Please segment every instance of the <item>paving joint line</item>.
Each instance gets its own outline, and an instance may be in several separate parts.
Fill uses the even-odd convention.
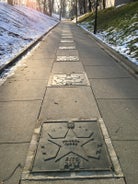
[[[135,142],[137,142],[138,140],[138,139],[133,139],[135,140],[129,139],[124,140],[122,139],[117,139],[119,140],[112,138],[112,141],[118,142],[122,141],[120,142],[128,142],[126,141],[132,142],[130,141]]]
[[[99,98],[99,97],[95,99],[100,100],[138,100],[138,98],[121,98],[123,97],[117,98]]]
[[[41,101],[43,99],[27,99],[23,100],[0,100],[0,104],[2,102],[8,103],[9,102],[28,102],[37,101]]]
[[[39,119],[41,112],[44,100],[46,95],[47,90],[47,86],[43,95],[43,99],[42,97],[41,102],[38,114],[37,119]]]
[[[110,79],[108,80],[115,79],[130,79],[132,77],[88,77],[88,79]]]
[[[90,86],[91,90],[95,100],[99,113],[102,118],[103,118],[102,113],[97,100],[93,89],[91,85]]]
[[[16,141],[8,141],[4,142],[5,141],[1,142],[0,141],[0,145],[7,145],[5,144],[9,145],[12,144],[10,145],[17,144],[30,144],[30,141],[20,141],[22,142],[18,141],[20,142]]]

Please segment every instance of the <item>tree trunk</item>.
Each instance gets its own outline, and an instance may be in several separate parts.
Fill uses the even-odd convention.
[[[54,1],[55,0],[49,0],[49,15],[52,16],[53,9]]]
[[[107,8],[106,7],[106,0],[103,0],[103,9]]]
[[[50,12],[50,16],[52,16],[53,8],[54,4],[54,0],[51,0]]]
[[[87,11],[86,4],[86,0],[83,1],[84,13],[88,12]]]
[[[91,0],[89,0],[89,12],[93,11],[92,10],[92,5]]]
[[[43,13],[46,14],[47,14],[47,9],[46,4],[46,0],[44,0],[43,5]]]
[[[8,4],[13,5],[14,5],[14,4],[13,0],[8,0]]]

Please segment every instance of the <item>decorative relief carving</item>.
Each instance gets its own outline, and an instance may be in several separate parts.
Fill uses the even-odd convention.
[[[54,145],[58,146],[57,152],[54,154],[47,154],[47,159],[44,149],[49,145],[43,145],[41,146],[42,152],[45,158],[45,160],[51,159],[51,155],[53,155],[56,157],[54,158],[56,162],[59,161],[71,153],[73,153],[75,157],[76,156],[77,156],[87,161],[89,160],[89,157],[97,159],[100,159],[101,149],[102,146],[99,147],[100,143],[95,143],[94,134],[92,131],[89,137],[86,137],[85,135],[80,138],[78,138],[76,133],[75,130],[75,124],[72,122],[68,122],[67,125],[67,130],[65,136],[66,137],[60,138],[58,137],[53,139],[49,132],[49,137],[48,142]],[[94,145],[94,149],[92,152],[89,147],[89,145],[90,147],[93,143]]]
[[[67,62],[65,61],[69,62],[72,62],[79,61],[79,60],[78,56],[57,56],[57,62]]]
[[[81,85],[88,85],[89,83],[89,82],[85,74],[84,73],[80,74],[76,74],[73,73],[69,74],[54,74],[51,78],[49,82],[49,86],[66,86]]]
[[[63,43],[73,43],[75,41],[72,40],[64,39],[59,42]]]
[[[74,46],[60,46],[59,49],[62,50],[73,50],[77,48]]]
[[[69,171],[88,170],[95,169],[93,170],[100,169],[110,168],[110,163],[107,156],[106,155],[106,149],[101,135],[100,130],[95,122],[89,122],[85,121],[87,122],[80,122],[82,123],[76,122],[56,123],[52,123],[44,124],[44,125],[39,143],[38,150],[40,150],[40,152],[38,151],[36,155],[35,167],[42,168],[42,170],[52,171],[56,170],[57,171],[61,171],[65,170]]]

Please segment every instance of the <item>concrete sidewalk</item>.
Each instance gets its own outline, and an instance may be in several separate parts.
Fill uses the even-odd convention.
[[[24,59],[24,65],[18,68],[14,75],[9,78],[0,88],[0,182],[4,181],[4,184],[34,184],[41,184],[45,183],[50,184],[70,184],[75,182],[75,184],[85,183],[98,184],[136,184],[138,180],[138,169],[137,171],[138,159],[137,155],[138,147],[138,115],[137,111],[138,107],[138,82],[128,72],[98,46],[95,40],[90,38],[86,32],[82,30],[74,24],[67,22],[63,22],[50,32],[35,50],[28,57]],[[95,178],[91,179],[63,180],[51,180],[41,181],[37,180],[33,181],[23,180],[22,175],[26,161],[27,156],[30,149],[30,145],[35,128],[40,127],[44,122],[64,120],[69,121],[73,119],[81,120],[94,118],[102,118],[106,126],[113,145],[123,171],[124,177]],[[74,74],[85,74],[80,81]],[[68,74],[63,76],[62,74]]]

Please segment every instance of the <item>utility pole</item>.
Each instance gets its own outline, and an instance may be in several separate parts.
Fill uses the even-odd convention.
[[[97,21],[98,7],[98,0],[96,0],[95,7],[95,15],[94,28],[94,34],[96,34],[97,30]]]

